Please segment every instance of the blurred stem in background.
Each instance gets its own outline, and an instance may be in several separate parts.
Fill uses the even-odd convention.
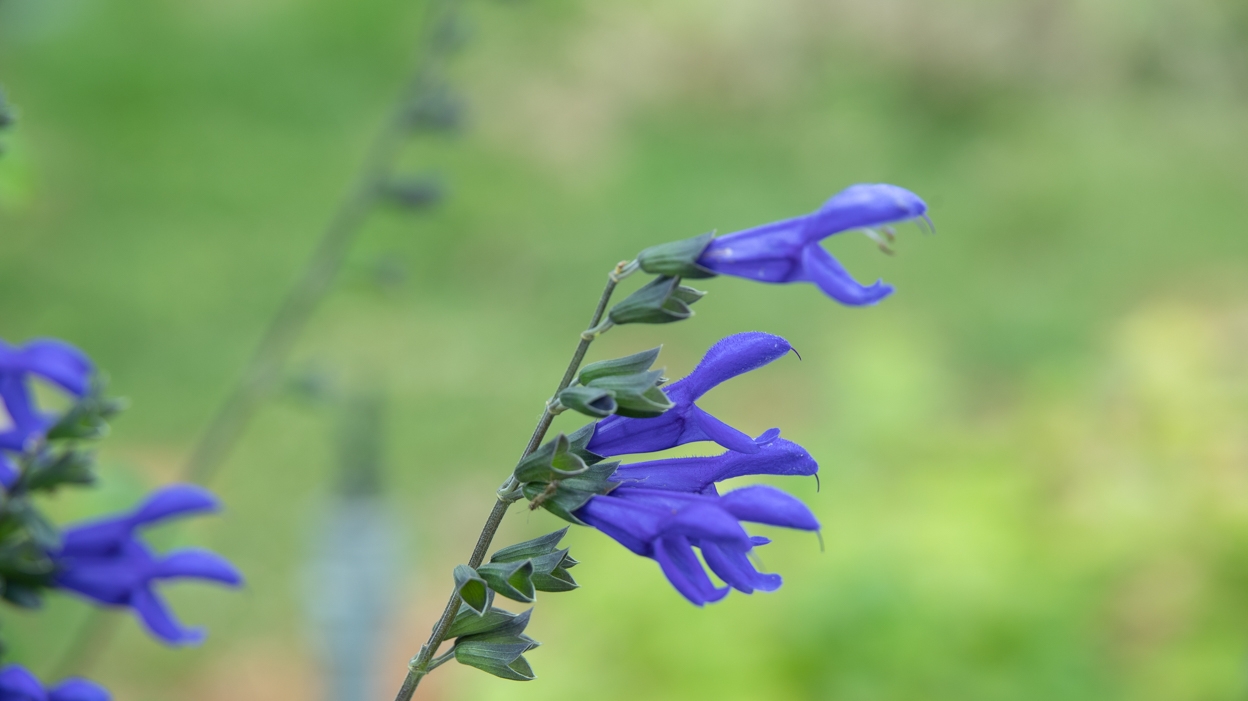
[[[348,192],[327,225],[314,252],[265,331],[247,366],[193,449],[181,472],[181,479],[199,484],[210,483],[250,422],[258,406],[278,384],[295,345],[311,317],[327,295],[356,238],[373,211],[387,200],[409,208],[423,208],[439,200],[439,190],[430,183],[400,177],[395,173],[397,159],[407,139],[420,131],[443,131],[457,127],[459,120],[458,104],[445,86],[445,64],[462,40],[458,0],[429,0],[427,18],[414,69],[385,123],[372,142]],[[114,636],[119,619],[103,611],[92,610],[51,674],[53,678],[89,672]]]
[[[460,606],[460,594],[455,590],[451,595],[441,617],[436,624],[430,637],[410,663],[406,677],[396,696],[396,701],[410,701],[423,677],[447,659],[450,655],[434,659],[435,654],[445,639]],[[600,327],[608,303],[619,281],[636,268],[622,262],[608,275],[608,282],[602,293],[587,329],[583,333],[557,389],[551,396],[553,400],[572,383],[592,341],[607,327]],[[468,567],[475,568],[481,564],[509,506],[521,497],[514,475],[509,477],[497,491],[497,499],[484,525],[468,562]],[[520,458],[520,462],[537,449],[552,424],[555,414],[549,402]]]
[[[384,629],[393,594],[393,571],[397,561],[396,527],[385,508],[382,484],[386,421],[386,401],[378,391],[362,391],[335,402],[338,416],[338,480],[328,504],[322,512],[307,573],[307,614],[319,634],[320,669],[325,670],[327,690],[323,697],[330,701],[365,701],[376,697],[372,674],[376,660],[376,647]]]

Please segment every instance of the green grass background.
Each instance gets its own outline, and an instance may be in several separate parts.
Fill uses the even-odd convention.
[[[395,687],[440,609],[453,564],[461,562],[588,316],[607,269],[646,245],[715,229],[724,232],[806,212],[851,182],[892,181],[926,197],[940,234],[904,227],[893,259],[852,233],[828,243],[862,281],[885,277],[899,292],[874,309],[843,309],[808,286],[771,287],[720,277],[687,324],[612,330],[591,352],[598,359],[662,344],[670,375],[682,376],[716,338],[751,329],[786,335],[801,352],[714,391],[705,407],[752,433],[777,425],[820,460],[823,483],[784,481],[824,522],[824,550],[807,534],[780,532],[763,554],[785,587],[695,610],[667,586],[657,568],[589,530],[570,534],[581,591],[541,599],[529,632],[545,644],[529,656],[540,679],[517,685],[450,664],[421,688],[427,699],[1218,700],[1248,697],[1248,5],[1236,0],[645,0],[629,3],[529,0],[468,3],[471,39],[451,68],[472,109],[462,134],[414,140],[403,157],[405,170],[441,172],[451,196],[435,213],[377,213],[299,346],[291,373],[326,372],[340,387],[383,386],[389,405],[385,495],[404,542],[394,610],[375,669],[381,687]],[[101,451],[103,488],[51,499],[47,507],[63,522],[122,507],[173,478],[301,267],[408,70],[423,4],[390,0],[0,0],[0,80],[21,115],[0,164],[0,337],[62,336],[89,351],[133,404]],[[161,649],[128,620],[92,673],[124,700],[317,699],[323,676],[301,593],[315,526],[334,480],[334,408],[282,393],[266,403],[216,482],[229,510],[157,540],[208,545],[234,559],[250,580],[239,595],[191,585],[168,589],[184,619],[211,625],[209,642],[195,651]],[[81,625],[87,606],[57,597],[40,616],[0,611],[13,657],[44,674]],[[517,509],[500,534],[502,544],[557,528],[554,518]]]

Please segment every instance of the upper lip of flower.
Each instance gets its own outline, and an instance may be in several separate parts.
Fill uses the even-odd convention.
[[[748,332],[726,337],[711,347],[696,368],[686,377],[663,389],[675,406],[659,417],[642,419],[613,416],[598,422],[587,450],[606,456],[654,452],[690,442],[710,440],[736,452],[757,453],[761,448],[750,436],[730,426],[698,407],[695,402],[711,389],[727,380],[763,366],[788,353],[792,348],[788,341],[779,336],[758,332]]]
[[[872,285],[859,284],[819,243],[822,239],[844,231],[886,226],[894,223],[916,219],[926,220],[927,205],[914,193],[896,186],[884,184],[858,184],[845,189],[828,200],[817,210],[809,214],[740,231],[710,241],[697,260],[697,265],[713,273],[732,275],[772,283],[813,282],[832,298],[849,305],[872,304],[891,294],[893,288],[879,281]]]

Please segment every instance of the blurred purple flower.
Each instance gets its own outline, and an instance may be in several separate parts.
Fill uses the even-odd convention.
[[[0,399],[4,411],[0,415],[0,483],[7,489],[17,477],[16,470],[2,451],[22,452],[56,423],[59,416],[39,411],[34,401],[29,382],[31,376],[37,376],[61,387],[75,397],[81,397],[87,392],[93,369],[92,363],[81,351],[61,341],[41,338],[18,348],[0,340]]]
[[[818,243],[824,238],[849,230],[874,228],[925,217],[927,206],[918,196],[900,187],[884,184],[858,184],[849,187],[831,198],[814,213],[714,238],[696,261],[698,265],[714,273],[742,277],[769,283],[812,282],[828,295],[843,304],[856,306],[873,304],[892,294],[893,288],[880,280],[868,287],[859,283]]]
[[[64,532],[62,548],[52,555],[57,564],[56,584],[105,605],[130,607],[154,636],[172,645],[198,644],[205,637],[202,629],[185,627],[176,620],[154,590],[157,580],[184,578],[206,579],[233,586],[241,586],[242,578],[235,568],[222,557],[201,549],[183,549],[158,557],[136,536],[136,529],[174,517],[217,511],[219,507],[217,499],[205,489],[190,485],[171,485],[155,492],[131,513],[71,527]]]
[[[730,450],[745,453],[757,453],[762,449],[750,436],[719,420],[696,405],[695,401],[722,382],[770,363],[791,350],[790,344],[779,336],[758,332],[748,332],[727,337],[712,346],[698,365],[689,375],[663,389],[675,406],[660,416],[652,418],[631,418],[615,415],[598,422],[586,449],[603,457],[629,454],[654,452],[697,441],[713,441]]]
[[[575,513],[578,517],[639,555],[655,559],[672,585],[691,602],[699,606],[722,599],[732,587],[746,593],[775,590],[782,584],[779,575],[759,573],[746,556],[753,547],[767,543],[768,539],[749,536],[740,523],[744,521],[812,531],[819,530],[819,523],[807,507],[794,497],[769,486],[757,485],[742,488],[725,494],[693,494],[667,490],[623,486],[604,496],[595,496]],[[707,566],[729,586],[715,587],[694,551],[695,546],[701,551]]]
[[[32,673],[18,665],[8,665],[0,669],[0,701],[110,701],[111,696],[107,690],[95,683],[84,679],[76,678],[68,679],[53,687],[46,689]]]

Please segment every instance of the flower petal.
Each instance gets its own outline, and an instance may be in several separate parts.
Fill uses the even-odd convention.
[[[778,489],[765,485],[755,485],[735,490],[720,497],[720,502],[724,509],[740,520],[810,531],[819,530],[820,526],[812,512],[798,499]]]
[[[155,563],[152,572],[152,578],[194,578],[215,581],[234,586],[240,586],[243,582],[242,576],[235,567],[224,558],[207,550],[197,549],[183,549],[169,554]]]
[[[205,488],[188,484],[174,484],[158,490],[149,496],[130,516],[130,522],[136,526],[180,516],[218,511],[220,505],[219,500]]]
[[[655,549],[655,557],[665,575],[675,588],[691,602],[698,606],[721,600],[729,591],[728,587],[718,588],[714,586],[694,552],[688,539],[682,536],[669,536],[658,540]]]
[[[727,424],[695,405],[691,405],[686,416],[686,429],[681,438],[681,444],[706,440],[712,441],[727,449],[742,453],[757,453],[761,449],[749,435]]]
[[[49,690],[48,701],[110,701],[111,695],[104,687],[91,681],[79,678],[72,678],[66,680]]]
[[[44,701],[46,697],[42,684],[32,673],[20,666],[12,664],[0,669],[0,699],[18,701]]]
[[[89,387],[89,381],[94,369],[92,362],[82,351],[67,343],[54,339],[39,339],[28,343],[21,349],[13,360],[14,364],[20,365],[25,371],[38,375],[60,386],[69,392],[80,397],[86,393]]]
[[[656,489],[664,489],[694,493],[701,492],[714,483],[736,477],[761,474],[795,476],[808,476],[817,473],[818,465],[805,449],[793,442],[781,438],[758,444],[770,435],[769,431],[753,442],[759,447],[755,453],[729,451],[716,456],[664,459],[621,465],[611,478],[626,485]]]
[[[814,283],[828,296],[843,304],[851,306],[862,306],[874,304],[892,294],[894,288],[881,280],[869,286],[865,286],[857,282],[832,255],[816,243],[806,247],[802,254],[802,271],[800,279]]]
[[[575,515],[586,523],[612,538],[636,554],[649,557],[653,552],[653,542],[666,515],[662,509],[608,495],[592,497],[586,504],[576,511]]]
[[[172,645],[197,645],[203,641],[205,634],[202,628],[189,628],[184,626],[174,617],[165,604],[148,585],[136,589],[133,593],[130,604],[149,631],[155,636]]]
[[[657,417],[651,418],[632,418],[614,415],[600,421],[594,427],[594,434],[587,446],[588,450],[604,457],[655,452],[661,451],[681,444],[681,437],[685,430],[684,412],[688,406],[674,408]]]
[[[756,570],[745,552],[723,548],[713,543],[700,542],[699,546],[707,564],[716,575],[734,588],[748,594],[756,590],[763,591],[774,591],[782,585],[782,579],[779,575],[761,573]]]
[[[793,348],[783,337],[760,332],[747,332],[732,335],[721,340],[711,347],[698,365],[689,375],[665,388],[667,394],[676,404],[695,401],[716,386],[732,378],[761,367],[783,356]]]
[[[3,452],[0,452],[0,486],[7,490],[17,481],[19,474],[16,467]]]
[[[888,184],[856,184],[845,189],[828,200],[814,213],[807,218],[802,240],[807,244],[846,230],[873,227],[918,218],[927,212],[927,204],[915,194],[903,188]]]

